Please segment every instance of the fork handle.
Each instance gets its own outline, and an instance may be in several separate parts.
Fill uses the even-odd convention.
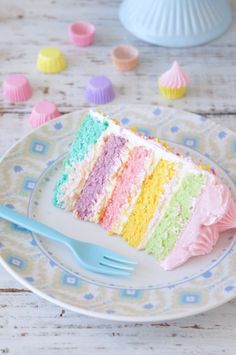
[[[0,205],[0,216],[4,219],[19,225],[25,228],[30,231],[40,234],[40,235],[52,240],[60,242],[65,244],[70,245],[70,242],[74,240],[70,238],[50,227],[33,219],[28,217],[9,208],[2,205]]]

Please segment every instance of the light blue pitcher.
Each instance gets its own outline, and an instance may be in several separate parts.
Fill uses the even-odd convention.
[[[120,20],[126,29],[139,38],[151,43],[168,47],[186,47],[199,45],[210,41],[216,38],[225,32],[228,28],[231,22],[232,16],[231,8],[226,0],[124,0],[120,8]]]

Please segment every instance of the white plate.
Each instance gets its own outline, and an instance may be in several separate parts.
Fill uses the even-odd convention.
[[[176,270],[167,272],[161,269],[156,261],[152,257],[131,248],[119,238],[109,238],[101,228],[93,224],[76,220],[72,215],[54,207],[52,203],[52,192],[60,172],[63,158],[67,152],[79,123],[86,111],[78,111],[59,118],[31,133],[16,145],[6,154],[1,163],[0,180],[0,190],[1,202],[43,222],[74,238],[98,243],[139,261],[135,274],[127,278],[110,277],[87,272],[78,265],[69,250],[55,242],[45,240],[17,226],[4,221],[0,223],[1,236],[0,243],[0,262],[17,280],[39,295],[63,307],[85,314],[108,319],[131,321],[146,321],[174,319],[195,314],[215,307],[233,298],[236,293],[236,255],[235,251],[236,233],[228,232],[223,234],[213,252],[207,256],[194,258]],[[232,131],[225,129],[202,117],[189,113],[172,109],[149,106],[107,106],[104,110],[117,118],[126,127],[134,126],[145,134],[157,136],[170,142],[176,150],[191,155],[194,159],[211,165],[229,186],[235,195],[235,188],[232,180],[236,182],[236,136]]]

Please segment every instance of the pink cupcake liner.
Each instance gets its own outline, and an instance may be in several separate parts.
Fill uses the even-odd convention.
[[[3,85],[3,98],[11,102],[22,102],[28,100],[32,95],[32,89],[30,84],[28,80],[24,75],[20,74],[11,74],[4,80]]]
[[[45,101],[38,102],[33,108],[29,119],[32,127],[36,128],[49,121],[61,115],[54,103],[44,100]]]
[[[88,46],[93,43],[95,36],[96,30],[94,25],[86,22],[77,22],[79,23],[74,23],[68,26],[68,33],[70,41],[74,45],[83,47],[84,46]]]

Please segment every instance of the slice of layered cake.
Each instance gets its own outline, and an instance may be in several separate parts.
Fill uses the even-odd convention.
[[[220,232],[236,227],[236,206],[227,187],[212,173],[198,166],[189,158],[184,158],[172,152],[158,141],[152,138],[144,138],[120,126],[107,116],[98,112],[90,111],[84,119],[79,128],[69,153],[64,163],[64,170],[55,188],[54,199],[55,205],[73,213],[77,218],[100,224],[110,233],[120,235],[130,246],[144,250],[157,258],[164,269],[172,269],[182,264],[192,256],[201,255],[209,253],[218,240]]]

